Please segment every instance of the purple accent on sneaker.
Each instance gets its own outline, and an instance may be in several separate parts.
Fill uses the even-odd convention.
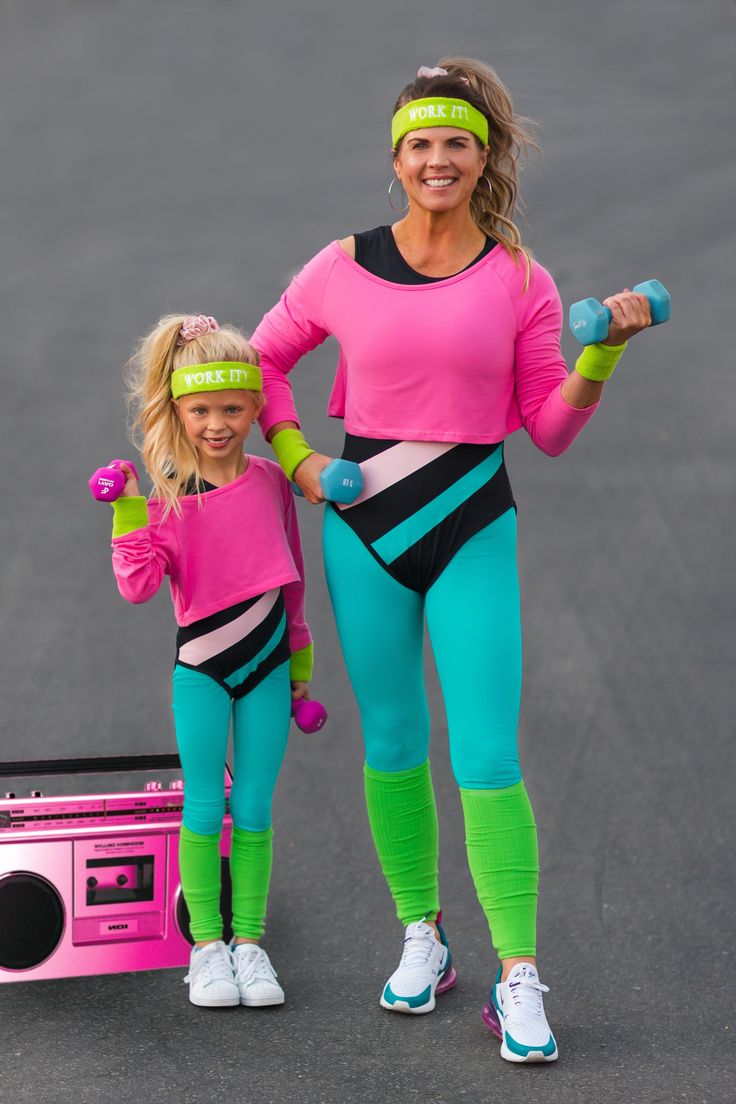
[[[442,978],[438,984],[435,991],[436,994],[440,994],[450,989],[455,986],[457,979],[457,973],[452,965],[449,970]]]
[[[494,1007],[490,1003],[483,1006],[481,1016],[483,1021],[489,1029],[499,1040],[503,1041],[503,1033],[497,1013]]]

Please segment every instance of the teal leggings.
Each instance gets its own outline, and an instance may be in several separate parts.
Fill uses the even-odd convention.
[[[205,836],[220,832],[225,808],[224,774],[231,717],[233,732],[233,783],[230,798],[230,809],[234,825],[251,832],[262,832],[270,827],[272,796],[286,749],[290,722],[290,681],[288,660],[274,670],[244,697],[233,701],[225,690],[210,677],[192,669],[177,665],[173,674],[173,706],[177,742],[185,780],[183,823],[190,832]]]
[[[517,730],[521,688],[521,639],[518,577],[516,563],[516,513],[510,509],[463,544],[424,597],[399,583],[386,572],[334,509],[326,507],[324,518],[324,555],[327,581],[346,665],[360,711],[368,767],[381,772],[399,772],[420,766],[428,758],[430,727],[423,672],[423,642],[425,614],[447,713],[452,767],[459,786],[465,789],[507,788],[521,781],[517,747]]]

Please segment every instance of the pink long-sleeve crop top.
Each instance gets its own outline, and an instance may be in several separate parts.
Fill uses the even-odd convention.
[[[407,285],[385,281],[360,266],[335,241],[326,246],[295,276],[277,304],[263,318],[251,339],[260,353],[267,403],[259,420],[264,435],[275,422],[298,420],[287,375],[299,358],[333,335],[341,347],[327,414],[344,418],[346,431],[356,435],[387,439],[496,443],[523,426],[540,449],[553,456],[565,450],[599,405],[579,409],[568,404],[560,393],[568,371],[560,350],[562,307],[554,281],[544,267],[532,261],[530,286],[524,291],[525,268],[502,246],[495,247],[481,260],[456,275],[427,284]]]
[[[246,472],[230,483],[202,494],[201,503],[196,495],[179,498],[183,510],[179,516],[172,510],[163,521],[163,504],[155,499],[148,502],[148,523],[112,538],[112,563],[120,595],[132,603],[146,602],[158,591],[164,576],[168,574],[177,623],[184,626],[259,594],[282,586],[292,654],[309,645],[312,638],[304,616],[304,567],[293,493],[281,469],[272,461],[249,454]],[[133,513],[139,501],[144,509],[140,521],[145,521],[145,499],[127,499]]]

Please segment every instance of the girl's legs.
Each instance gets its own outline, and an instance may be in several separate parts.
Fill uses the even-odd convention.
[[[437,867],[437,817],[428,759],[429,741],[429,717],[423,678],[423,597],[398,583],[379,565],[347,524],[329,507],[324,508],[324,551],[326,575],[342,650],[360,712],[366,752],[365,789],[369,821],[379,860],[396,904],[397,915],[404,925],[426,918],[434,921],[439,909]]]
[[[516,553],[516,515],[511,509],[464,544],[426,595],[427,621],[447,711],[451,759],[461,795],[466,826],[469,865],[496,949],[507,973],[515,960],[534,961],[538,872],[536,826],[520,772],[517,747],[517,728],[521,686],[521,635]]]

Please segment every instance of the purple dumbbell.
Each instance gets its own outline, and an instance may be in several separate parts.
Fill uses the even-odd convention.
[[[324,706],[316,700],[300,699],[292,702],[291,713],[298,727],[305,733],[313,733],[320,730],[324,725],[328,716]]]
[[[130,467],[137,481],[138,473],[132,461],[127,460],[113,459],[108,466],[97,469],[89,481],[89,488],[94,498],[99,501],[114,501],[120,497],[127,481],[127,475],[119,468],[124,463]]]

